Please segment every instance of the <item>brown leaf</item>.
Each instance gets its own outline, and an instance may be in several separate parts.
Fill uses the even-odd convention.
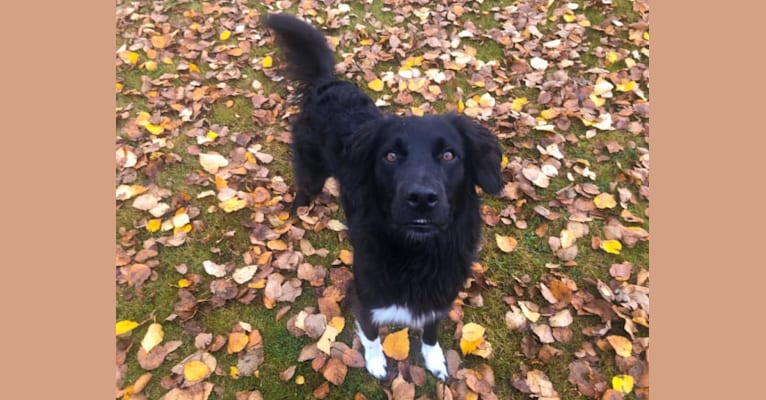
[[[127,274],[127,280],[129,285],[134,286],[141,286],[151,275],[151,268],[144,264],[134,264],[128,267]]]
[[[283,381],[289,381],[294,376],[296,368],[296,365],[292,365],[285,370],[279,373],[279,378]]]
[[[183,343],[180,341],[170,341],[162,345],[155,346],[148,354],[141,346],[138,351],[137,356],[139,364],[144,370],[153,370],[159,367],[164,361],[166,356],[177,349]]]
[[[392,382],[393,397],[391,398],[394,400],[414,400],[415,392],[415,385],[404,380],[404,379],[400,373]]]
[[[330,388],[328,383],[324,382],[312,392],[312,394],[315,398],[319,399],[323,399],[329,394]]]
[[[508,236],[504,236],[496,234],[495,236],[497,245],[500,250],[506,253],[512,252],[517,246],[517,242],[515,238]]]
[[[336,386],[340,386],[344,382],[347,372],[347,367],[341,360],[334,358],[330,358],[327,362],[323,369],[322,373],[325,378]]]

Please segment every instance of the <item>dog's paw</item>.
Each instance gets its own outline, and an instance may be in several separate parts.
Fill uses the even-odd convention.
[[[380,380],[384,380],[387,376],[387,361],[382,351],[369,351],[365,350],[365,366],[369,373],[375,377]]]
[[[426,368],[435,376],[439,379],[445,382],[448,378],[448,375],[445,357],[439,344],[429,345],[423,343],[422,345],[421,352],[424,358]]]
[[[384,380],[387,376],[387,361],[382,349],[381,342],[379,336],[372,341],[366,338],[366,337],[357,323],[357,332],[364,349],[365,366],[369,373],[380,380]]]

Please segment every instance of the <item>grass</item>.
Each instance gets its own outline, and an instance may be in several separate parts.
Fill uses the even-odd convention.
[[[529,202],[516,212],[529,226],[525,231],[501,224],[493,228],[485,227],[480,263],[488,267],[487,277],[498,285],[483,292],[483,307],[465,306],[464,322],[476,322],[487,328],[487,339],[494,349],[494,358],[488,361],[475,356],[463,357],[464,366],[475,367],[484,362],[492,366],[497,382],[495,393],[502,399],[527,398],[509,385],[511,376],[521,373],[523,367],[542,369],[563,399],[584,399],[567,380],[569,364],[588,338],[582,334],[582,328],[598,323],[598,317],[576,316],[571,342],[552,344],[563,352],[546,364],[526,359],[519,347],[523,334],[508,329],[503,318],[509,309],[503,299],[513,292],[514,281],[523,277],[533,285],[550,272],[544,265],[559,262],[546,243],[548,236],[556,235],[566,224],[566,213],[558,221],[548,221],[531,210],[538,204],[545,206],[560,188],[590,180],[576,175],[574,183],[561,175],[553,179],[549,188],[537,190],[543,202]],[[212,188],[189,184],[187,177],[201,170],[198,159],[185,151],[195,141],[184,134],[192,125],[186,122],[177,136],[167,138],[175,146],[157,152],[174,152],[182,161],[160,168],[153,180],[139,172],[136,184],[154,183],[176,195],[185,191],[190,197],[190,205],[200,210],[198,220],[205,229],[190,232],[187,243],[179,247],[160,247],[154,274],[139,291],[132,287],[117,287],[117,319],[162,322],[166,340],[182,340],[184,344],[159,367],[143,393],[149,398],[159,398],[168,391],[158,383],[180,359],[194,352],[193,338],[185,333],[182,321],[163,322],[178,301],[178,280],[183,277],[174,267],[186,263],[190,272],[203,276],[203,286],[210,282],[201,265],[204,260],[244,266],[242,255],[252,248],[248,231],[241,223],[251,215],[245,209],[229,214],[217,209],[215,198],[196,199],[197,194]],[[310,362],[296,363],[299,352],[311,339],[290,336],[284,322],[304,307],[317,306],[311,286],[304,282],[302,292],[285,318],[276,322],[276,313],[283,303],[272,309],[263,308],[260,293],[248,306],[231,300],[223,307],[212,310],[202,307],[194,320],[208,333],[226,336],[239,321],[247,322],[262,333],[265,345],[265,361],[256,377],[230,378],[229,367],[236,365],[236,356],[219,350],[215,355],[220,369],[208,379],[222,391],[213,393],[212,399],[230,399],[239,391],[260,390],[266,399],[308,399],[325,378],[311,369]],[[638,163],[639,153],[628,145],[648,147],[645,137],[618,130],[599,133],[592,139],[585,138],[586,127],[574,119],[569,131],[580,140],[575,144],[568,142],[564,151],[567,159],[586,159],[597,176],[593,182],[603,191],[616,192],[613,182],[621,181],[622,172]],[[207,126],[217,125],[228,128],[230,133],[255,132],[253,144],[261,144],[264,152],[273,155],[269,177],[280,176],[291,184],[290,151],[285,143],[265,140],[266,132],[277,133],[281,127],[261,127],[252,119],[253,105],[246,96],[235,96],[213,102],[202,114]],[[603,236],[599,224],[593,223],[589,234],[578,242],[577,266],[559,268],[583,290],[596,293],[593,280],[609,281],[609,267],[616,262],[631,262],[635,271],[649,267],[648,242],[640,242],[633,248],[624,248],[620,256],[590,249],[590,236]],[[368,399],[385,399],[384,385],[368,375],[364,369],[349,369],[344,385],[331,387],[329,399],[347,399],[361,392]],[[376,31],[370,21],[377,21],[384,27],[395,23],[390,4],[351,2],[351,25],[366,24],[368,32]],[[609,14],[618,15],[626,25],[640,19],[628,0],[616,0],[611,7],[581,1],[582,12],[595,26]],[[309,256],[303,261],[327,267],[342,249],[352,249],[347,241],[340,241],[336,231],[305,232],[315,249],[326,248],[329,257]],[[142,228],[149,215],[124,203],[116,209],[118,244],[123,230],[137,229],[136,243],[161,236]],[[226,84],[248,93],[254,78],[261,81],[265,95],[275,91],[285,98],[286,84],[272,82],[262,71],[249,64],[242,67],[243,78]],[[124,84],[123,91],[140,91],[143,75],[155,80],[164,73],[177,73],[176,66],[159,63],[158,70],[150,72],[139,68],[119,69],[116,78]],[[472,4],[480,13],[466,12],[460,20],[473,22],[481,31],[495,27],[494,8],[506,6],[505,2],[488,0]],[[509,50],[487,38],[464,39],[464,43],[477,49],[476,58],[485,61],[506,59]],[[152,104],[139,94],[117,94],[117,109],[133,104],[132,116],[139,111],[152,111]],[[127,358],[124,384],[132,383],[145,372],[137,363],[135,343]],[[599,349],[600,371],[607,379],[619,373],[613,354]],[[202,14],[202,1],[193,1],[180,4],[167,3],[174,21],[185,21],[180,12],[190,9]],[[453,322],[443,323],[439,340],[444,349],[457,349]],[[606,161],[598,162],[594,149],[611,140],[624,147]],[[508,255],[495,246],[494,234],[509,235],[518,239],[518,248]],[[540,155],[535,148],[525,149],[508,140],[503,145],[523,159],[537,159]],[[280,381],[279,373],[292,365],[297,365],[296,374],[305,377],[304,385]],[[348,309],[343,308],[346,327],[337,339],[349,344],[353,341],[353,320]],[[540,91],[519,86],[506,95],[509,99],[525,96],[534,104]],[[601,33],[586,28],[586,48],[601,46]],[[599,66],[603,60],[581,51],[582,69]],[[226,140],[205,149],[227,155],[236,145]],[[456,82],[468,95],[478,91],[467,83],[470,76],[459,72]],[[483,201],[498,212],[510,203],[506,200],[484,196]],[[400,59],[376,64],[375,72],[397,71]],[[428,374],[428,384],[416,389],[416,396],[434,394],[435,379]],[[643,216],[649,202],[642,199],[627,208],[635,215]],[[249,57],[254,58],[276,53],[269,47],[254,47]],[[540,238],[533,231],[543,223],[549,224],[547,234]],[[637,185],[625,180],[618,185],[638,194]],[[147,323],[132,332],[137,341],[146,333]],[[526,137],[536,144],[545,134],[533,131]],[[188,83],[182,73],[172,84],[182,86]],[[422,366],[422,361],[413,348],[412,364]],[[199,301],[210,297],[205,289],[195,293]],[[444,99],[431,105],[437,111],[445,110]],[[548,20],[539,29],[546,34],[553,26]],[[625,31],[619,39],[631,50]],[[203,78],[210,67],[200,63]],[[615,63],[609,69],[623,69],[625,64]],[[407,55],[422,55],[422,49],[415,49]],[[262,15],[268,11],[265,5],[257,6]],[[417,94],[413,106],[425,101]],[[533,301],[546,304],[539,293]],[[223,238],[223,233],[232,231],[235,235]],[[649,334],[643,327],[638,334],[645,336]],[[344,220],[340,211],[332,217]],[[648,220],[638,226],[649,229]],[[205,81],[205,85],[215,85],[216,81]],[[126,41],[118,35],[118,45]],[[339,50],[352,51],[351,45]]]

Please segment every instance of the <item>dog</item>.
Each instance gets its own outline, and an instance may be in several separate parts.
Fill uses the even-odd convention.
[[[441,381],[448,378],[444,353],[437,340],[439,322],[447,317],[453,303],[468,277],[479,248],[481,222],[476,184],[488,194],[500,194],[504,185],[501,174],[501,148],[496,137],[487,129],[463,116],[453,114],[416,117],[385,116],[379,111],[372,100],[354,84],[337,78],[334,72],[334,58],[323,33],[294,16],[273,13],[265,19],[265,25],[272,30],[287,64],[285,75],[295,85],[300,98],[300,111],[292,123],[292,147],[294,176],[296,188],[294,207],[307,206],[320,193],[327,178],[333,176],[339,181],[341,202],[347,221],[349,239],[354,249],[353,282],[347,293],[369,373],[379,379],[387,378],[387,362],[382,349],[378,328],[389,323],[423,330],[421,351],[427,369]]]

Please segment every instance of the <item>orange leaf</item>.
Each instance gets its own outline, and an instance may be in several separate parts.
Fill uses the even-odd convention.
[[[389,334],[384,340],[382,346],[384,353],[389,357],[395,360],[401,361],[407,359],[409,355],[410,348],[408,334],[408,328],[405,328],[397,332]]]
[[[248,343],[248,336],[241,332],[233,332],[228,335],[227,350],[227,354],[237,353],[244,349]]]

